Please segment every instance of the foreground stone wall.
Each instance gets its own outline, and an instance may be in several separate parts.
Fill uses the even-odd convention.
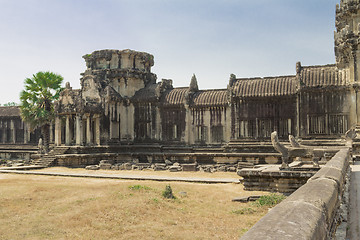
[[[249,230],[240,240],[272,239],[276,240],[303,239],[329,239],[333,234],[336,228],[337,222],[337,215],[343,193],[346,180],[346,175],[349,168],[349,162],[351,158],[350,149],[342,149],[320,170],[314,176],[310,178],[306,184],[301,187],[280,204],[275,207],[264,217]]]

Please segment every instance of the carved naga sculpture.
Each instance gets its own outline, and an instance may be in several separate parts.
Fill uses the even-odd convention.
[[[282,164],[280,168],[283,169],[288,169],[289,167],[289,150],[284,145],[279,142],[278,136],[276,131],[275,131],[271,133],[271,138],[272,144],[275,150],[282,154]]]
[[[299,144],[292,135],[289,136],[289,140],[291,145],[291,147],[287,147],[280,143],[278,139],[278,136],[276,131],[274,131],[271,135],[272,144],[277,151],[282,154],[282,164],[280,168],[280,170],[290,170],[289,164],[291,159],[298,157],[302,157],[311,158],[313,163],[314,168],[319,168],[319,160],[326,155],[326,152],[332,152],[332,150],[324,149],[317,149]]]
[[[279,170],[290,170],[289,164],[292,159],[297,157],[300,158],[302,157],[311,158],[313,163],[313,166],[317,168],[319,167],[319,160],[324,157],[328,154],[335,154],[340,148],[317,148],[309,146],[302,145],[298,142],[296,140],[293,135],[289,135],[289,141],[292,147],[287,147],[280,143],[278,137],[277,133],[275,130],[271,135],[272,144],[275,150],[282,154],[282,164]],[[345,137],[346,141],[346,146],[351,146],[352,140],[356,138],[356,132],[355,128],[352,128],[346,132]]]

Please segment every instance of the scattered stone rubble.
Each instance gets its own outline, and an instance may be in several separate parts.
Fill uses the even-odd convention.
[[[15,159],[17,160],[0,159],[0,167],[13,167],[26,166],[31,165],[31,164],[30,160],[21,160]]]
[[[90,170],[139,170],[162,171],[178,172],[181,171],[196,171],[213,173],[214,172],[236,172],[238,169],[243,167],[243,163],[235,164],[220,164],[206,165],[202,165],[195,163],[185,164],[181,164],[177,162],[173,163],[167,159],[164,163],[146,163],[132,162],[118,163],[114,163],[114,161],[108,160],[101,160],[99,165],[90,165],[85,167],[85,169]]]

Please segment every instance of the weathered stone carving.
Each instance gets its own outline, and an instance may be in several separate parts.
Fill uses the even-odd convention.
[[[294,137],[290,135],[289,138],[292,147],[287,147],[280,143],[278,139],[277,132],[275,131],[271,134],[271,138],[273,146],[278,152],[282,154],[282,164],[280,168],[282,170],[292,170],[289,166],[290,161],[295,158],[311,158],[315,168],[319,168],[319,160],[326,156],[330,153],[334,153],[338,151],[338,149],[330,149],[316,148],[302,145],[297,142]]]
[[[42,138],[40,138],[38,144],[38,154],[44,154],[45,152],[44,146]]]
[[[278,152],[282,154],[282,162],[281,169],[288,169],[289,167],[289,150],[284,145],[279,142],[278,135],[276,131],[275,130],[272,134],[271,132],[271,139],[273,146]]]
[[[187,92],[185,97],[186,101],[186,104],[191,105],[193,101],[193,97],[194,95],[199,89],[198,90],[198,85],[197,80],[195,75],[194,73],[191,79],[190,85]]]
[[[345,134],[346,141],[347,140],[352,140],[356,138],[357,136],[356,129],[354,128],[352,128],[348,130]]]
[[[300,147],[300,145],[293,135],[289,135],[289,141],[292,147]]]

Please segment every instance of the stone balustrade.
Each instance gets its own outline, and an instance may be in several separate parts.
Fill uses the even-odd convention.
[[[346,177],[349,167],[349,162],[351,158],[350,149],[342,149],[304,185],[288,197],[288,198],[272,209],[241,238],[241,240],[274,239],[278,240],[305,239],[329,239],[334,233],[338,224],[338,212],[345,187]]]

